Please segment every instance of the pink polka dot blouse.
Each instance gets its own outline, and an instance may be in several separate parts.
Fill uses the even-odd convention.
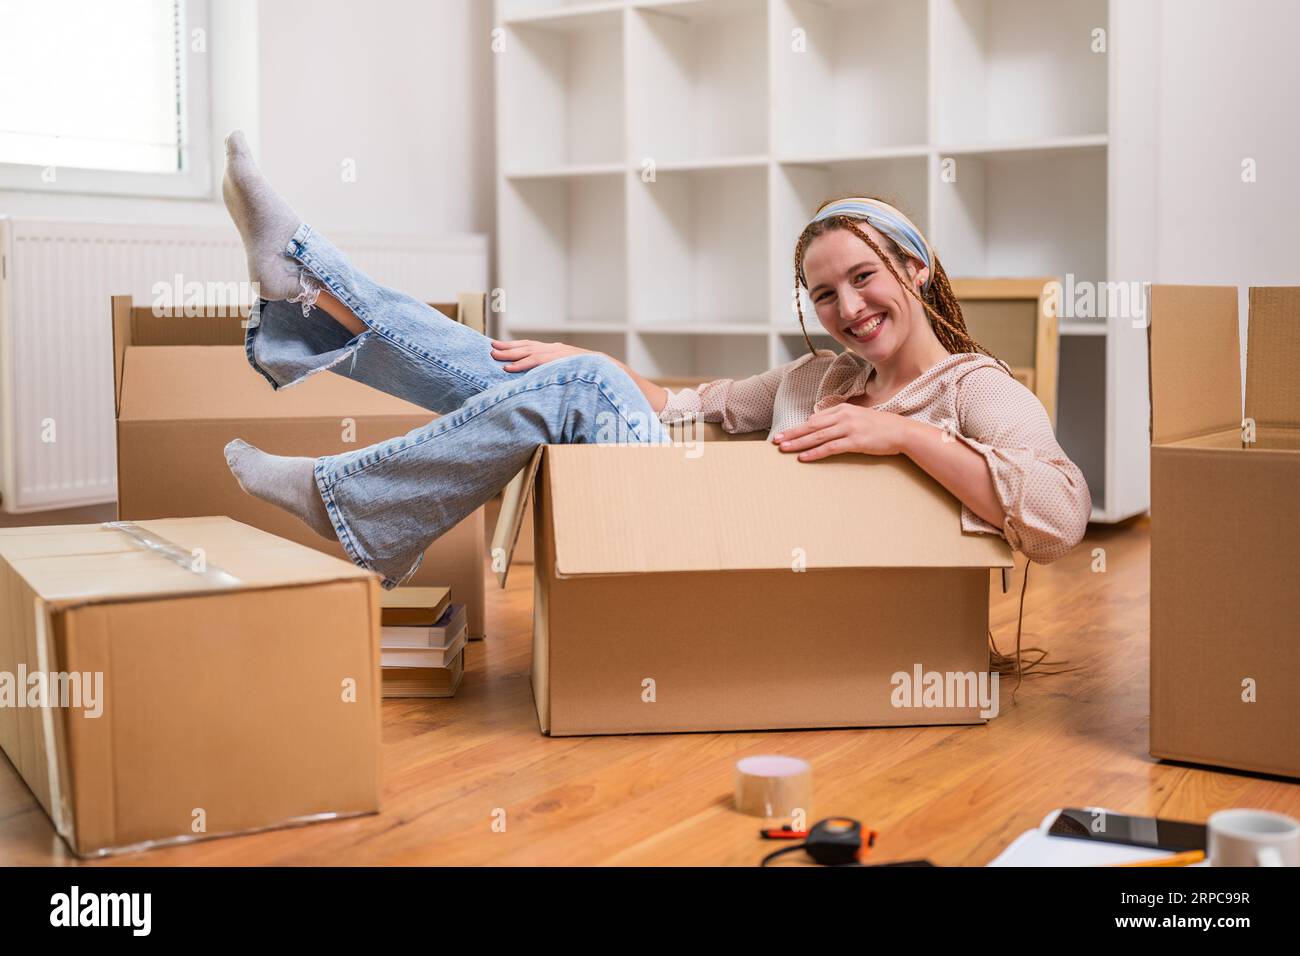
[[[1037,563],[1048,563],[1068,553],[1083,537],[1091,510],[1091,497],[1082,473],[1060,448],[1043,405],[1030,390],[1010,376],[996,360],[978,353],[956,353],[934,365],[884,403],[870,407],[945,428],[984,457],[1006,517],[1000,530],[962,504],[961,520],[963,531],[1001,534],[1012,547]],[[667,424],[692,416],[718,423],[730,434],[768,429],[768,437],[803,422],[814,413],[865,393],[872,365],[856,353],[821,350],[744,380],[720,379],[672,392],[658,417]]]

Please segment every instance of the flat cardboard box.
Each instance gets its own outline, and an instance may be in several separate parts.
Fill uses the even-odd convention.
[[[347,560],[341,544],[324,540],[287,512],[243,492],[226,464],[223,447],[236,436],[272,454],[315,457],[349,451],[405,433],[439,416],[435,413],[333,372],[320,372],[287,389],[275,390],[247,363],[240,315],[220,313],[194,317],[155,315],[149,307],[133,307],[131,297],[114,296],[113,303],[118,470],[118,514],[122,520],[224,514],[277,535]],[[470,637],[485,636],[484,511],[482,506],[431,544],[409,586],[449,586],[454,600],[468,605]],[[345,421],[353,424],[352,433],[345,436]]]
[[[134,522],[137,534],[100,524],[0,529],[0,675],[102,674],[98,703],[72,695],[61,707],[0,706],[0,744],[76,855],[90,856],[378,811],[380,790],[380,589],[377,575],[222,516]]]
[[[908,461],[847,454],[808,464],[783,453],[757,432],[733,436],[710,424],[690,430],[680,423],[670,426],[678,445],[542,445],[506,490],[492,548],[505,556],[497,580],[504,587],[526,504],[533,502],[535,554],[532,684],[541,731],[564,735],[982,723],[976,706],[895,707],[893,674],[988,672],[989,569],[1013,567],[1010,549],[1000,537],[962,533],[959,502]]]
[[[1300,377],[1300,288],[1250,288],[1245,404],[1243,418],[1237,288],[1231,287],[1152,286],[1150,296],[1151,481],[1150,752],[1154,757],[1300,777],[1300,585]]]

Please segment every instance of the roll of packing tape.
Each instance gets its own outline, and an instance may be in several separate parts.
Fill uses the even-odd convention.
[[[812,792],[811,766],[806,762],[793,757],[764,755],[743,758],[736,764],[735,779],[735,807],[739,812],[755,816],[781,818],[792,817],[797,810],[806,817],[811,804]]]

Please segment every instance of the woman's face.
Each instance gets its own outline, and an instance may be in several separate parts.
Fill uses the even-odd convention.
[[[875,365],[886,364],[899,352],[923,315],[920,305],[900,284],[871,248],[847,229],[836,228],[815,238],[804,253],[804,270],[810,296],[821,324],[835,340]],[[911,282],[923,281],[928,272],[911,259],[905,259],[900,275]],[[887,248],[887,240],[870,225],[858,223],[882,249]]]

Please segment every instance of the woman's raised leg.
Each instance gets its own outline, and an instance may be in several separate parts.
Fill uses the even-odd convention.
[[[251,281],[259,286],[261,298],[249,320],[245,344],[249,362],[277,389],[295,384],[310,375],[328,368],[444,415],[484,390],[518,379],[491,356],[492,340],[411,297],[379,284],[357,268],[327,240],[300,219],[258,171],[241,133],[235,132],[227,140],[227,166],[222,195],[244,241]],[[319,296],[326,293],[325,308],[318,308]]]
[[[520,470],[540,443],[667,443],[670,437],[635,382],[606,356],[587,352],[540,365],[468,400],[462,407],[400,437],[347,453],[314,459],[271,456],[238,441],[227,446],[228,461],[244,489],[290,511],[316,528],[326,526],[356,564],[381,574],[384,588],[396,587],[416,571],[428,545],[493,496]]]

